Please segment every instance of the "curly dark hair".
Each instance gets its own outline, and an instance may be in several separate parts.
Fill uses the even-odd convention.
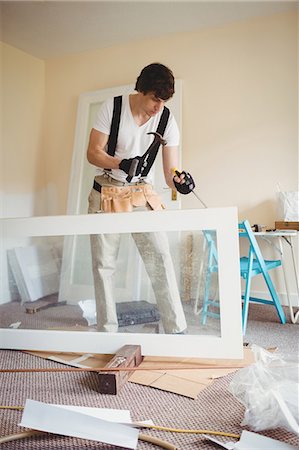
[[[167,67],[162,64],[158,63],[153,63],[143,68],[141,72],[136,81],[135,90],[142,93],[146,95],[148,92],[153,92],[156,97],[161,99],[165,101],[171,98],[175,92],[174,87],[174,77],[172,71]]]

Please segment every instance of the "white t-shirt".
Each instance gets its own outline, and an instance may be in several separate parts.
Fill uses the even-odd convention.
[[[138,126],[133,118],[129,102],[129,95],[124,95],[122,101],[122,107],[119,130],[116,148],[115,152],[115,156],[121,159],[128,158],[132,158],[136,156],[142,156],[148,148],[152,142],[154,137],[153,135],[147,135],[148,132],[153,132],[157,130],[158,125],[163,109],[159,113],[152,117],[142,126]],[[113,113],[113,97],[102,104],[97,113],[93,128],[107,135],[110,135],[110,129]],[[170,111],[169,119],[163,137],[167,142],[167,146],[179,146],[179,130],[174,117]],[[125,182],[127,175],[125,172],[119,169],[112,169],[109,173],[114,179]],[[153,183],[154,168],[154,163],[145,181]],[[96,175],[101,175],[105,172],[103,168],[96,167]],[[132,182],[138,181],[139,177],[133,177]]]

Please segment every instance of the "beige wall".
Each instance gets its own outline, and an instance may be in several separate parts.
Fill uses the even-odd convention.
[[[247,218],[252,222],[273,226],[276,217],[276,185],[279,181],[283,189],[298,189],[298,35],[299,15],[288,13],[190,33],[183,33],[71,56],[43,61],[9,46],[0,43],[1,59],[1,111],[2,115],[1,144],[1,173],[4,196],[2,203],[0,198],[0,215],[11,216],[50,214],[65,214],[78,101],[80,93],[133,83],[141,68],[150,62],[159,61],[170,66],[176,77],[183,80],[183,169],[191,171],[197,183],[197,191],[207,204],[212,207],[238,205],[240,219]],[[200,207],[194,196],[183,197],[183,207],[188,208]]]
[[[46,62],[46,78],[47,120],[45,150],[46,168],[46,180],[60,193],[55,213],[65,213],[78,97],[80,93],[134,82],[141,68],[150,62],[159,61],[169,65],[177,78],[183,79],[183,168],[191,171],[198,185],[197,190],[209,206],[238,205],[241,219],[247,217],[253,222],[272,225],[276,217],[275,191],[279,181],[283,189],[297,189],[298,175],[298,160],[297,147],[298,135],[297,102],[298,81],[297,74],[297,13],[287,13],[233,24],[191,33],[184,33],[71,56]],[[191,208],[199,206],[194,196],[184,197],[184,207]]]
[[[2,181],[4,195],[3,205],[1,213],[5,216],[22,214],[29,215],[34,215],[42,211],[41,206],[36,204],[37,195],[43,188],[45,181],[45,161],[42,140],[45,99],[45,62],[1,42],[2,75],[1,96],[1,108],[2,120],[1,141]]]
[[[241,219],[247,217],[253,222],[272,226],[276,216],[275,192],[278,181],[284,189],[297,189],[298,177],[298,155],[297,151],[298,131],[298,66],[297,39],[298,18],[295,13],[287,13],[194,32],[153,39],[46,61],[42,61],[6,45],[2,45],[4,96],[4,179],[6,193],[20,195],[45,192],[48,214],[65,214],[77,109],[79,95],[83,92],[132,83],[143,66],[156,60],[171,66],[176,77],[183,80],[183,169],[191,171],[197,183],[197,191],[209,206],[238,205]],[[183,197],[183,207],[194,208],[199,206],[194,196]],[[44,132],[42,137],[42,125],[45,117]],[[39,206],[32,214],[41,211]]]

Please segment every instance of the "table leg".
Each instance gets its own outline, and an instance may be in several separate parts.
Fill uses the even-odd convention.
[[[282,240],[283,240],[290,246],[293,266],[294,272],[298,299],[299,297],[299,290],[298,279],[296,263],[295,259],[293,245],[290,237],[289,240],[286,236],[282,236],[280,237],[279,238],[279,243],[281,256],[283,273],[284,277],[284,282],[285,282],[287,298],[288,302],[291,319],[291,320],[293,324],[297,323],[299,316],[299,310],[295,315],[294,312],[293,307],[291,301],[289,293],[289,288],[287,276],[285,267],[284,263],[283,246]]]

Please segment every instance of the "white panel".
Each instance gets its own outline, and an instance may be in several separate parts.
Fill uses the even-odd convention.
[[[57,263],[51,246],[47,245],[31,245],[24,247],[15,247],[8,250],[8,260],[22,300],[23,302],[30,301],[34,301],[51,294],[58,293],[59,285],[59,267]]]

